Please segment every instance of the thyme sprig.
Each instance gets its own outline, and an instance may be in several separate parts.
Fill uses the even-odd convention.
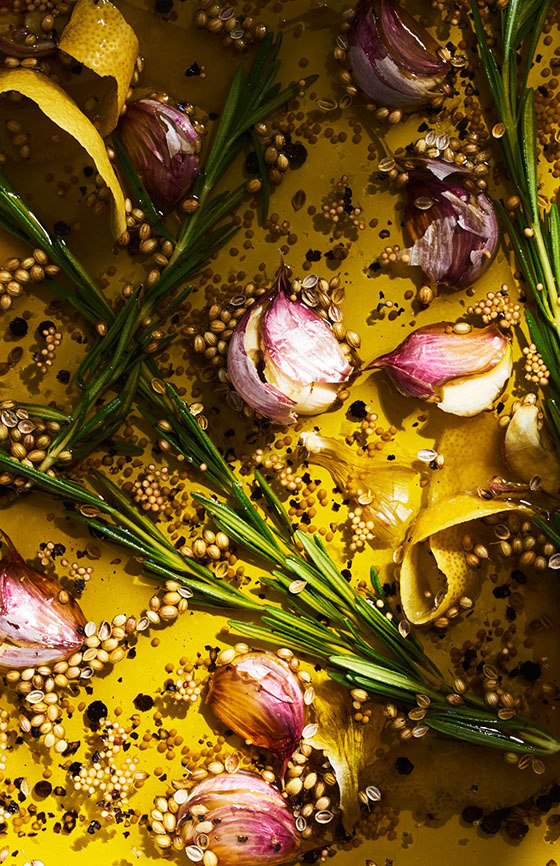
[[[369,693],[398,701],[407,706],[417,706],[417,695],[427,696],[431,708],[422,723],[451,738],[525,754],[553,754],[560,750],[560,742],[537,724],[521,715],[505,721],[489,711],[477,696],[457,696],[407,626],[392,609],[373,568],[371,572],[371,591],[358,593],[345,578],[319,538],[292,528],[288,514],[262,475],[255,473],[255,481],[267,509],[263,515],[241,483],[169,384],[157,404],[167,410],[170,440],[193,466],[197,466],[229,497],[230,503],[198,492],[192,496],[218,527],[247,552],[248,557],[269,567],[267,574],[259,579],[273,594],[272,601],[262,600],[262,594],[240,590],[173,546],[159,526],[135,508],[126,495],[105,476],[97,472],[90,478],[97,495],[72,481],[51,477],[0,453],[0,469],[21,474],[43,490],[63,500],[72,516],[84,521],[95,534],[124,547],[142,559],[146,572],[162,580],[177,580],[194,593],[194,601],[215,610],[233,609],[251,615],[251,620],[231,620],[230,627],[259,642],[283,643],[324,664],[331,677],[349,688],[365,688]],[[184,435],[179,435],[180,425],[184,425]]]
[[[521,203],[512,220],[504,206],[500,206],[501,216],[513,249],[518,267],[531,291],[535,307],[526,314],[531,337],[549,370],[552,395],[546,400],[546,410],[560,451],[560,215],[556,201],[550,205],[539,192],[537,133],[534,88],[529,86],[530,73],[536,51],[551,5],[551,0],[512,0],[501,14],[501,26],[495,46],[491,48],[476,4],[473,0],[471,8],[480,56],[502,129],[493,132],[500,144],[510,182]]]

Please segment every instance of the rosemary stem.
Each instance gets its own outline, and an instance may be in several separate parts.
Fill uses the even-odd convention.
[[[534,234],[534,238],[546,282],[546,287],[549,298],[549,308],[551,311],[555,328],[560,333],[560,312],[559,299],[555,277],[552,268],[539,221],[533,221],[532,226]]]

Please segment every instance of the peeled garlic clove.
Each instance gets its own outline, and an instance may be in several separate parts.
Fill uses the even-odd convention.
[[[384,540],[394,539],[415,510],[412,501],[417,474],[411,467],[394,462],[389,466],[373,458],[360,457],[338,440],[313,433],[301,433],[300,442],[304,448],[307,461],[324,467],[328,470],[340,492],[361,507],[363,520],[368,524],[374,537]]]
[[[379,745],[386,718],[382,704],[373,704],[368,724],[364,725],[353,718],[355,711],[352,706],[352,698],[348,691],[327,680],[319,685],[314,703],[314,717],[319,728],[309,742],[315,749],[322,750],[331,765],[336,776],[336,782],[340,792],[340,804],[344,828],[350,833],[361,817],[360,801],[358,797],[360,782],[369,776],[369,772],[373,758]]]
[[[540,476],[542,489],[549,494],[557,494],[560,489],[560,462],[555,445],[545,425],[542,412],[534,402],[523,402],[513,415],[506,429],[504,441],[504,453],[507,464],[522,480],[528,483],[536,476]]]
[[[453,380],[441,388],[441,401],[438,406],[442,411],[452,414],[469,417],[476,415],[493,405],[501,393],[512,372],[512,349],[508,343],[503,359],[489,372],[476,376],[470,376]]]

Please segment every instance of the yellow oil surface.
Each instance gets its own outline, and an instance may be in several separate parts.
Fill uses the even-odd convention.
[[[281,186],[273,192],[270,209],[297,237],[285,259],[295,277],[338,275],[345,289],[344,324],[361,334],[364,361],[393,348],[415,327],[439,321],[455,321],[472,301],[465,291],[442,292],[426,311],[404,295],[422,285],[420,274],[413,269],[373,270],[369,268],[387,244],[404,243],[397,195],[380,182],[376,163],[389,151],[415,140],[426,118],[415,114],[395,129],[377,125],[358,98],[349,108],[325,113],[316,100],[342,97],[332,53],[343,2],[264,2],[253,16],[283,34],[281,82],[316,73],[320,76],[297,105],[294,139],[305,142],[309,156],[303,168],[288,171]],[[525,801],[558,780],[559,758],[546,759],[544,776],[507,765],[498,752],[428,738],[401,744],[385,734],[381,754],[374,755],[362,784],[374,784],[382,790],[382,801],[372,809],[400,810],[395,839],[375,838],[365,819],[354,841],[334,846],[336,864],[347,866],[369,862],[381,866],[469,866],[491,863],[501,866],[543,866],[553,860],[560,819],[558,807],[530,821],[530,833],[518,844],[502,832],[491,838],[460,820],[465,805],[480,805],[486,812]],[[139,737],[126,754],[136,755],[149,780],[130,799],[130,807],[144,817],[172,779],[183,777],[180,746],[172,759],[157,750],[157,739],[144,750],[137,748],[145,733],[175,729],[194,753],[213,746],[223,729],[199,701],[185,711],[161,696],[166,664],[208,655],[209,648],[232,642],[222,631],[226,618],[193,607],[172,626],[153,629],[134,640],[135,659],[126,659],[70,699],[75,709],[67,725],[68,740],[82,742],[74,760],[86,761],[96,747],[80,704],[104,700],[111,717],[126,725],[134,714],[140,715]],[[54,792],[42,800],[34,792],[21,803],[22,820],[9,822],[0,842],[9,848],[6,863],[20,866],[37,858],[46,864],[126,866],[162,858],[143,822],[105,825],[94,801],[75,791],[59,756],[50,755],[32,739],[12,740],[0,786],[0,797],[9,793],[17,800],[12,781],[25,776],[33,788],[48,769]],[[9,164],[7,170],[18,189],[49,223],[64,218],[72,226],[71,245],[98,277],[107,276],[107,293],[116,294],[127,280],[141,277],[141,269],[111,247],[109,216],[94,218],[82,204],[82,154],[28,107],[6,103],[0,105],[1,122],[14,115],[31,127],[31,163]],[[220,45],[220,38],[194,28],[192,0],[180,4],[178,21],[167,21],[153,11],[153,0],[123,0],[117,4],[137,34],[146,64],[141,84],[212,112],[220,109],[236,63],[248,61]],[[0,522],[24,558],[34,561],[41,542],[64,543],[68,562],[94,566],[81,602],[88,618],[97,622],[123,613],[140,616],[156,586],[141,574],[140,564],[116,548],[98,542],[102,558],[93,560],[82,554],[89,539],[82,524],[67,517],[59,503],[36,492],[8,503]],[[68,406],[76,391],[56,380],[56,372],[75,369],[85,347],[76,338],[85,332],[69,311],[53,313],[47,308],[53,297],[41,286],[16,300],[2,323],[29,312],[29,337],[19,342],[3,327],[0,362],[16,344],[25,346],[22,361],[0,381],[0,397]],[[478,445],[465,424],[414,400],[398,396],[383,374],[363,375],[352,387],[351,400],[364,400],[378,415],[381,428],[396,427],[398,432],[379,454],[411,459],[419,449],[432,447],[449,424],[460,430],[461,463],[473,465]],[[251,239],[242,230],[211,265],[218,280],[194,280],[195,290],[178,326],[206,321],[196,312],[222,294],[229,281],[241,288],[259,272],[271,283],[278,268],[281,239],[253,220]],[[533,659],[541,663],[547,682],[558,682],[557,631],[560,619],[556,579],[550,572],[530,573],[523,589],[526,610],[518,616],[514,643],[518,660]],[[492,621],[504,622],[505,603],[493,596],[491,583],[482,584],[473,615],[452,625],[442,638],[427,630],[419,634],[444,671],[450,670],[449,652],[485,627],[492,650],[502,649]],[[318,214],[343,174],[368,227],[362,231],[348,229],[340,240],[350,252],[343,261],[328,261],[324,254],[336,245],[331,226]],[[236,428],[235,448],[246,456],[259,446],[274,452],[272,437],[262,436],[249,444],[244,440],[251,427],[213,395],[211,386],[190,382],[187,372],[175,385],[198,388],[216,445],[223,444],[223,430]],[[34,330],[44,319],[54,319],[64,338],[51,371],[43,377],[30,357],[39,348]],[[504,245],[475,289],[475,299],[508,283],[513,298],[518,292]],[[304,422],[302,428],[341,438],[357,429],[344,406]],[[366,579],[372,562],[386,579],[390,575],[392,550],[374,546],[354,556],[354,579]],[[504,402],[508,404],[529,389],[523,377],[520,346],[515,336],[516,364]],[[560,725],[555,703],[537,702],[533,715],[560,736]],[[338,531],[329,549],[341,566],[350,558],[348,533]],[[140,423],[137,434],[146,441],[144,462],[163,466],[166,457],[152,454],[153,432]],[[523,647],[529,621],[547,614],[553,627],[535,634],[532,647]],[[428,12],[441,41],[460,38],[420,4],[406,3],[415,13]],[[170,356],[188,369],[193,360],[189,342],[180,337]],[[0,694],[0,706],[13,713],[12,730],[17,732],[17,707],[8,687]],[[56,824],[69,810],[77,813],[76,827],[70,833],[56,832]],[[140,692],[155,699],[152,710],[138,713],[132,702]],[[296,128],[307,120],[320,125],[312,145]],[[92,82],[70,81],[67,88],[80,103]],[[406,755],[415,767],[408,777],[395,773],[395,760]],[[497,454],[476,464],[493,475],[501,465]],[[206,77],[185,77],[185,70],[195,61],[205,66]],[[453,135],[449,119],[436,117],[430,128]],[[307,271],[303,268],[308,250],[320,250],[322,258]],[[382,298],[405,311],[393,320],[388,307],[377,309]],[[333,489],[326,471],[313,466],[311,475]],[[330,504],[341,500],[334,491],[319,521],[330,523]],[[303,188],[306,204],[296,212],[291,200]],[[2,252],[18,255],[18,244],[6,237]],[[346,138],[333,144],[324,131],[329,127]],[[65,195],[56,195],[58,179],[70,181]],[[263,566],[248,563],[247,573],[258,577]],[[61,579],[69,572],[57,562],[54,569]],[[97,819],[102,827],[89,834],[86,828]],[[459,85],[455,103],[463,99],[464,87]],[[153,716],[156,711],[164,714],[160,727]],[[171,474],[178,465],[168,458]],[[227,743],[241,748],[235,736]],[[200,478],[187,485],[200,488]],[[30,804],[39,815],[29,816]]]

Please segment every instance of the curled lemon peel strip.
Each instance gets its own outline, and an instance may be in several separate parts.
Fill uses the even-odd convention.
[[[441,499],[419,513],[407,542],[401,569],[401,598],[404,612],[409,621],[417,625],[427,624],[441,616],[463,596],[473,596],[487,567],[486,562],[481,562],[480,570],[468,567],[462,545],[462,540],[467,524],[487,516],[503,513],[523,511],[530,515],[532,510],[515,502],[495,500],[486,501],[473,494],[463,493]],[[433,558],[422,554],[421,547],[426,540]]]
[[[58,48],[103,78],[112,78],[116,86],[112,97],[101,109],[99,116],[100,133],[104,136],[110,133],[116,126],[128,92],[139,50],[139,44],[136,35],[119,10],[108,0],[78,0],[69,22],[63,31]]]
[[[35,102],[40,110],[54,123],[73,137],[88,153],[95,163],[97,170],[111,191],[113,198],[113,226],[115,237],[120,237],[127,228],[124,196],[108,156],[104,142],[99,133],[66,92],[51,79],[42,74],[27,69],[0,70],[0,93],[16,91]]]
[[[468,566],[462,544],[464,534],[469,531],[469,525],[487,516],[521,510],[530,516],[533,512],[529,506],[504,500],[484,500],[474,493],[464,492],[486,486],[491,476],[507,474],[501,455],[501,434],[493,414],[487,413],[472,419],[458,419],[448,425],[440,437],[437,450],[446,458],[443,469],[433,474],[428,495],[429,505],[419,512],[405,541],[400,580],[401,598],[405,615],[414,625],[423,625],[434,621],[465,596],[472,598],[477,592],[490,564],[487,560],[481,560],[479,569]]]

